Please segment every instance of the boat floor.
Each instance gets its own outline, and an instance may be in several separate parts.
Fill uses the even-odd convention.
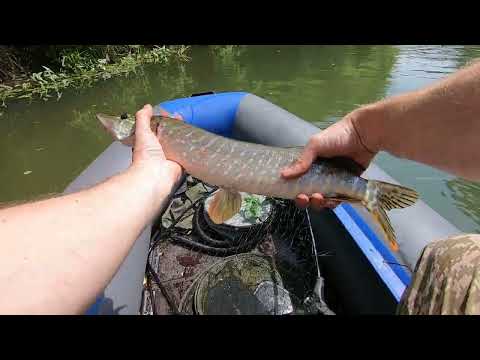
[[[156,238],[153,230],[152,245],[146,274],[142,299],[141,314],[147,315],[176,314],[194,314],[193,306],[194,281],[211,266],[225,259],[225,256],[217,256],[194,250],[172,241],[168,236]],[[281,286],[290,293],[297,304],[310,297],[313,291],[317,277],[317,273],[309,230],[305,225],[303,213],[290,204],[282,211],[283,217],[274,219],[275,224],[268,231],[263,232],[251,251],[241,251],[237,255],[248,253],[260,256],[271,262],[280,276]],[[181,198],[184,205],[193,203],[199,196],[203,192],[197,183],[180,189],[172,201],[169,208],[158,221],[158,225],[163,232],[171,226],[172,221],[179,212],[171,211],[171,207],[174,202]],[[195,239],[192,223],[193,214],[186,216],[176,223],[180,232],[190,239]],[[305,313],[302,303],[296,309],[296,313]],[[331,295],[327,280],[326,291],[327,295]]]
[[[160,287],[153,281],[151,287],[152,291],[145,291],[145,298],[148,303],[144,304],[144,314],[154,313],[159,315],[175,313],[167,298],[174,304],[174,308],[185,310],[180,312],[187,314],[193,314],[191,303],[193,294],[187,294],[191,288],[198,276],[223,258],[202,253],[182,247],[166,241],[158,246],[152,256],[153,259],[157,259],[157,263],[152,265],[156,270],[159,278],[164,289],[163,292],[167,291],[169,295],[165,296]],[[270,256],[269,251],[272,245],[270,241],[265,241],[249,253],[261,256]],[[184,307],[183,301],[187,303]]]

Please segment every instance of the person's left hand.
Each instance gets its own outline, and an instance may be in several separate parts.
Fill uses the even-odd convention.
[[[140,110],[136,113],[135,142],[133,153],[132,167],[136,168],[147,169],[153,172],[152,175],[157,179],[161,181],[170,180],[174,182],[180,177],[182,170],[181,166],[175,162],[166,159],[165,155],[159,140],[159,134],[155,134],[151,129],[150,122],[153,115],[153,110],[151,105],[147,104]]]

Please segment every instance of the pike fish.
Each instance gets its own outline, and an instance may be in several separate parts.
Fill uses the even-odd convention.
[[[304,147],[285,148],[268,146],[235,140],[220,136],[188,124],[181,120],[163,116],[153,116],[150,127],[160,134],[160,141],[167,159],[177,162],[191,175],[209,184],[219,187],[207,210],[208,214],[215,223],[222,223],[232,217],[240,210],[242,201],[239,192],[243,192],[285,199],[295,199],[298,194],[303,193],[309,195],[320,193],[328,200],[338,202],[362,203],[379,223],[392,250],[398,250],[395,233],[386,212],[392,209],[403,208],[413,205],[418,198],[417,191],[399,185],[373,180],[368,180],[360,176],[364,169],[352,160],[344,158],[324,159],[317,159],[306,173],[295,179],[283,179],[280,174],[282,169],[296,161]],[[135,123],[135,118],[126,115],[116,116],[97,114],[97,118],[116,140],[128,145],[133,145]]]

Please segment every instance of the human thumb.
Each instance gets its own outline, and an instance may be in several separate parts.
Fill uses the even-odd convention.
[[[281,175],[285,178],[295,178],[300,176],[309,170],[309,169],[316,157],[316,151],[315,147],[311,141],[305,147],[299,158],[292,164],[282,170]]]
[[[151,105],[147,104],[140,110],[136,114],[135,132],[136,136],[135,141],[136,147],[140,147],[144,146],[148,144],[153,134],[151,131],[150,123],[152,116],[153,111]]]

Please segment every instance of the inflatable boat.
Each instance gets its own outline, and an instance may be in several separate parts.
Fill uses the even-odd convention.
[[[386,244],[379,228],[369,213],[359,205],[343,204],[333,210],[309,211],[313,233],[318,251],[327,251],[335,255],[323,259],[325,275],[334,287],[347,314],[393,314],[397,304],[410,281],[415,264],[424,246],[434,240],[460,233],[461,232],[421,200],[407,209],[389,211],[389,217],[396,232],[400,251],[394,254]],[[155,114],[163,109],[172,114],[180,114],[186,122],[222,136],[262,144],[286,147],[304,145],[312,134],[318,133],[320,129],[276,105],[255,95],[244,92],[229,92],[217,93],[209,92],[163,102],[154,107]],[[150,224],[144,229],[113,279],[86,314],[139,314],[142,290],[152,229]],[[73,192],[95,184],[127,168],[131,162],[131,149],[115,141],[66,188],[65,193]],[[367,178],[399,183],[372,163],[363,176]]]

